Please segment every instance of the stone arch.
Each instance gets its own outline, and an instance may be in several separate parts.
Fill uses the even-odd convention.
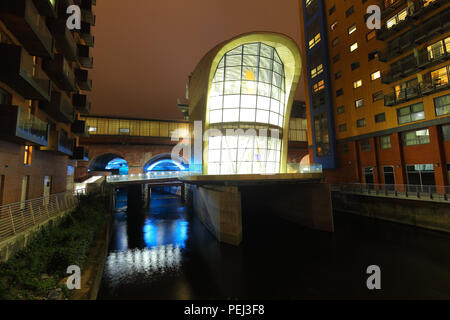
[[[148,167],[162,160],[171,160],[176,163],[182,164],[183,165],[187,165],[187,161],[183,157],[177,156],[172,156],[172,154],[168,153],[162,153],[153,157],[145,163],[143,167],[143,171],[145,172]]]
[[[92,171],[106,171],[106,167],[109,162],[114,159],[119,158],[124,159],[127,163],[129,166],[129,163],[126,158],[121,155],[119,154],[121,153],[110,152],[112,153],[104,153],[94,156],[90,161],[88,165],[88,169]]]

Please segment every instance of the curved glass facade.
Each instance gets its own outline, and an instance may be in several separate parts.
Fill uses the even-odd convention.
[[[284,65],[275,48],[262,43],[250,43],[241,45],[226,53],[221,59],[215,72],[208,98],[208,121],[211,126],[222,131],[229,128],[243,130],[222,136],[213,136],[208,138],[208,174],[271,174],[280,172],[282,141],[279,136],[271,137],[268,128],[283,130],[286,107],[286,90]],[[253,134],[243,131],[249,128],[259,128],[263,131],[253,130]]]
[[[261,43],[250,43],[238,47],[226,53],[222,58],[215,72],[208,99],[208,119],[210,124],[219,123],[241,122],[260,123],[283,127],[285,110],[285,76],[283,64],[275,48]]]

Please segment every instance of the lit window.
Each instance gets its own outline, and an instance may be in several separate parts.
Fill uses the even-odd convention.
[[[389,135],[385,136],[380,137],[380,141],[381,149],[390,149],[391,147],[391,140]]]
[[[353,82],[353,86],[355,89],[361,87],[362,85],[362,80],[358,80]]]
[[[375,80],[380,78],[381,77],[381,73],[379,70],[371,74],[371,80]]]
[[[316,92],[320,91],[320,90],[324,89],[324,80],[322,80],[317,83],[313,85],[313,91]]]
[[[402,124],[416,121],[425,119],[424,107],[422,102],[416,104],[398,109],[397,111],[398,119],[399,124]]]
[[[364,106],[364,99],[358,99],[360,100],[356,100],[355,103],[355,108],[359,108],[363,106]]]
[[[352,52],[356,50],[357,48],[358,50],[358,43],[356,42],[350,46],[350,52]]]
[[[219,63],[212,81],[208,99],[208,118],[210,123],[220,130],[225,130],[229,124],[221,127],[220,123],[232,123],[233,128],[239,129],[243,122],[242,128],[246,128],[249,123],[267,124],[281,128],[284,126],[284,115],[286,111],[286,90],[284,66],[275,48],[262,43],[248,43],[240,46],[226,53]],[[271,136],[269,131],[266,137],[256,130],[256,135],[248,135],[238,132],[231,134],[224,132],[225,136],[215,137],[208,137],[208,144],[207,148],[208,158],[207,170],[208,174],[243,174],[276,173],[280,172],[282,140]],[[319,65],[310,72],[315,75],[322,73],[323,66]],[[317,88],[324,84],[323,80],[317,84]],[[320,39],[319,33],[313,38]]]
[[[427,129],[422,129],[424,130],[419,130],[415,131],[407,132],[402,133],[402,139],[405,146],[410,146],[415,145],[426,144],[430,143],[429,130]]]
[[[32,153],[33,147],[31,146],[25,146],[24,155],[24,165],[31,165],[32,157]]]
[[[376,30],[373,30],[369,32],[366,36],[366,40],[369,41],[372,39],[374,39],[376,36]]]
[[[389,29],[396,25],[397,24],[403,21],[407,18],[408,14],[408,8],[405,8],[405,9],[401,11],[397,14],[391,18],[387,20],[386,25],[387,28]]]
[[[355,24],[354,24],[348,28],[348,33],[349,35],[356,31],[357,29]]]
[[[323,65],[321,64],[315,68],[314,67],[311,71],[311,78],[313,78],[317,76],[318,75],[323,72]]]
[[[450,94],[443,96],[434,99],[434,102],[436,114],[438,116],[445,115],[450,113]]]
[[[313,48],[314,46],[320,42],[321,38],[320,33],[316,34],[309,42],[309,49]]]
[[[330,25],[330,29],[333,30],[335,30],[337,28],[338,22],[336,21],[334,22]]]

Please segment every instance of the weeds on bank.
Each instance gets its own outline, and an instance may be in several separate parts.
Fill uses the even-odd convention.
[[[6,263],[0,263],[0,299],[54,299],[58,297],[68,297],[70,293],[62,279],[67,276],[66,271],[68,266],[77,265],[82,268],[87,259],[88,253],[97,231],[105,220],[106,210],[103,199],[98,193],[80,197],[79,206],[58,225],[49,224],[38,233],[27,247],[19,252]]]

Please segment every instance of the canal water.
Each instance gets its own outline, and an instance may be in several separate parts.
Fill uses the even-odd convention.
[[[311,230],[260,212],[248,212],[244,221],[245,237],[241,246],[237,247],[218,243],[208,231],[183,205],[177,196],[161,192],[153,192],[150,209],[140,212],[126,212],[126,194],[119,192],[112,237],[98,299],[346,299],[384,299],[401,298],[405,299],[450,298],[450,235],[438,232],[342,213],[335,213],[335,234]],[[369,275],[365,271],[369,265],[378,265],[381,270],[381,290],[368,290],[366,284]]]

